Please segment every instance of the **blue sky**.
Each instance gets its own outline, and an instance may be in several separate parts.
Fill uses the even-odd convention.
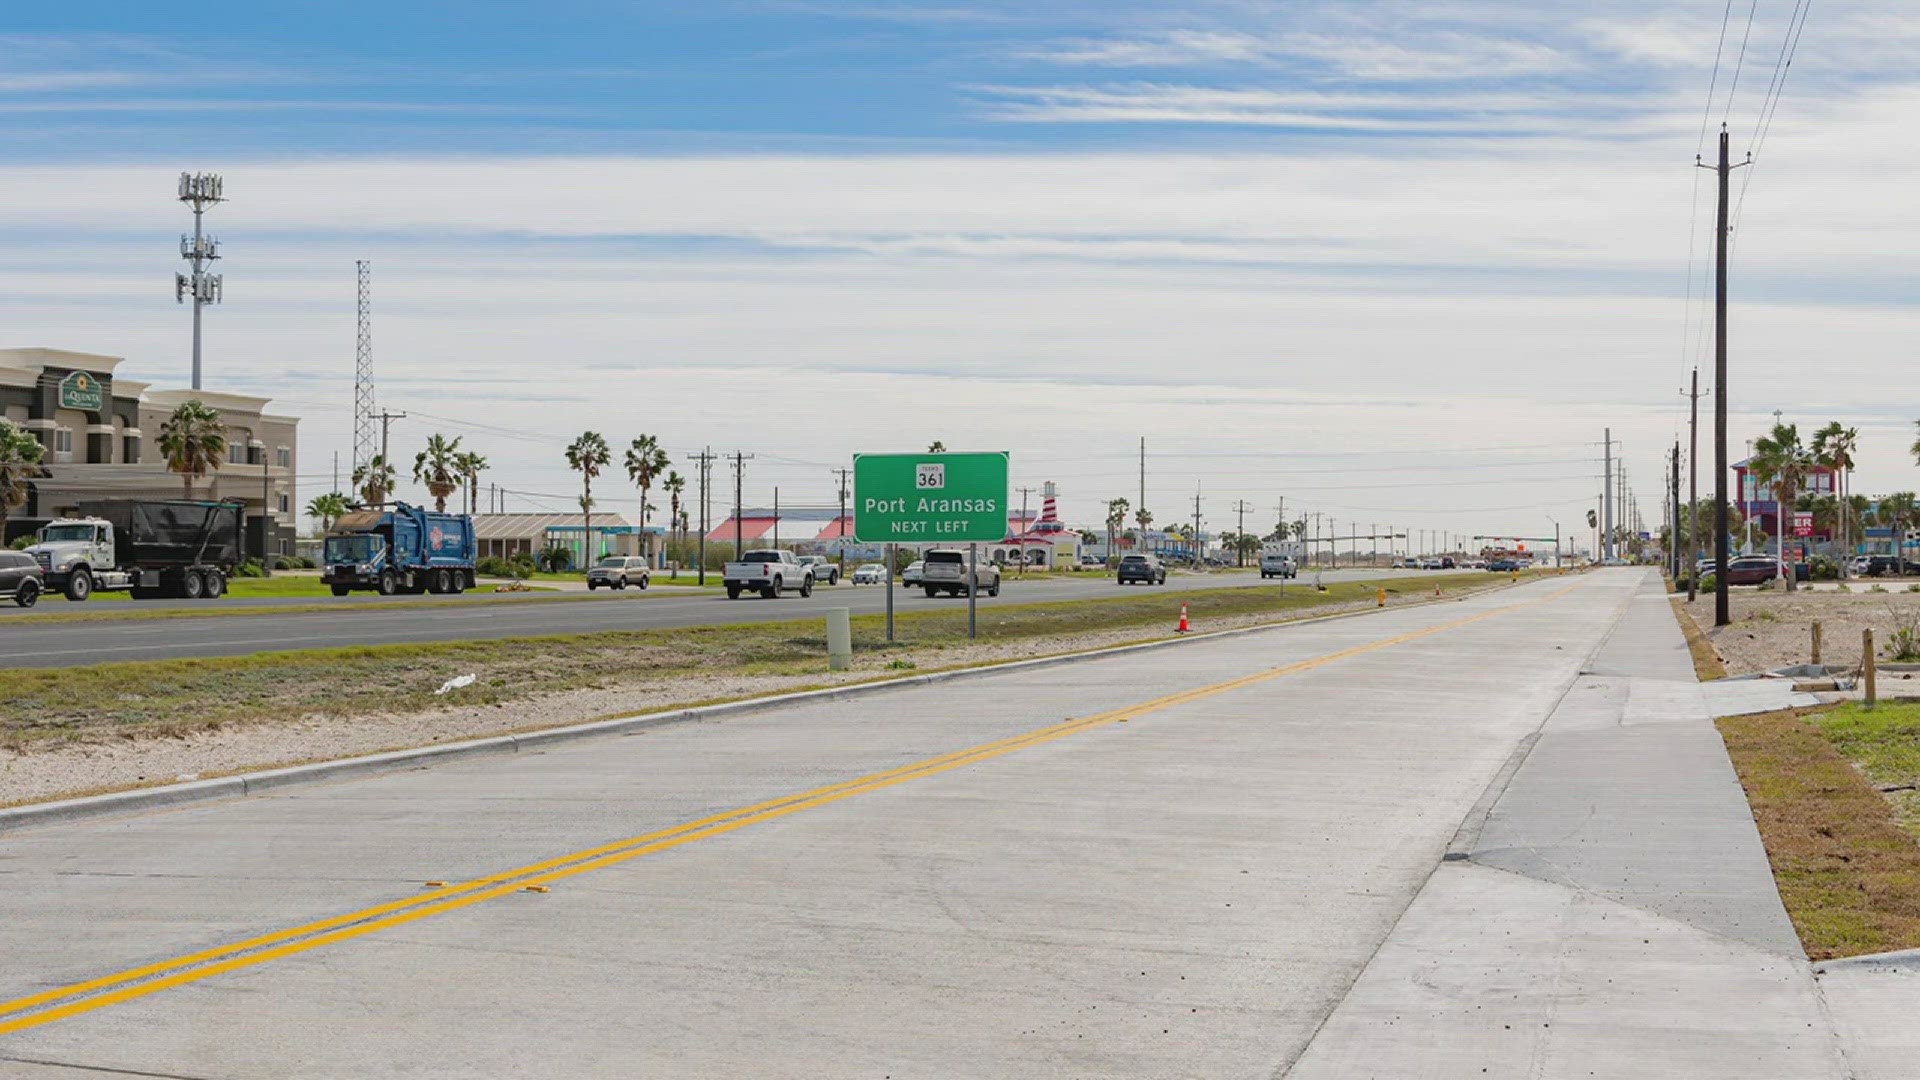
[[[303,416],[303,496],[326,488],[325,462],[348,442],[354,258],[373,259],[382,402],[421,415],[395,438],[446,430],[489,452],[497,481],[548,499],[573,489],[558,449],[578,429],[761,452],[748,500],[823,501],[846,454],[928,442],[1013,449],[1020,483],[1057,480],[1077,516],[1125,492],[1138,436],[1149,437],[1150,505],[1175,504],[1201,488],[1214,521],[1238,498],[1464,531],[1540,531],[1542,517],[1576,518],[1597,482],[1593,443],[1610,424],[1650,491],[1689,365],[1702,356],[1703,188],[1690,166],[1704,127],[1726,118],[1738,153],[1761,150],[1737,235],[1736,428],[1783,408],[1813,424],[1836,416],[1862,425],[1869,450],[1862,488],[1912,486],[1906,405],[1870,388],[1904,375],[1916,326],[1914,71],[1920,16],[1889,0],[1813,10],[1764,143],[1760,113],[1797,0],[1719,2],[1546,5],[1519,2],[873,3],[745,0],[702,4],[211,4],[186,13],[130,2],[9,10],[0,19],[0,238],[33,257],[0,272],[0,342],[125,354],[132,375],[167,386],[184,372],[185,317],[169,300],[173,238],[187,222],[168,195],[180,169],[223,171],[233,200],[212,215],[226,246],[227,304],[208,317],[209,386],[272,395]],[[1803,377],[1838,360],[1849,378]],[[1443,485],[1464,463],[1494,466]]]

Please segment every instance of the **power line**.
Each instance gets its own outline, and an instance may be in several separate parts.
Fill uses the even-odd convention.
[[[1754,21],[1758,0],[1750,0],[1750,6],[1739,52],[1737,56],[1723,115],[1723,125],[1729,120],[1731,112],[1737,92],[1737,88]]]

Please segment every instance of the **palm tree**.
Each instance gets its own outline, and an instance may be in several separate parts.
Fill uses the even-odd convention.
[[[447,498],[463,487],[464,478],[459,469],[459,436],[449,441],[443,436],[436,433],[429,437],[426,448],[416,456],[413,469],[413,480],[424,484],[435,501],[435,512],[445,513]]]
[[[351,481],[363,504],[376,506],[384,504],[388,495],[393,489],[397,481],[397,473],[382,455],[374,455],[366,462],[354,469],[351,475]]]
[[[1894,542],[1892,552],[1897,565],[1903,565],[1906,539],[1910,530],[1920,523],[1920,498],[1912,492],[1896,492],[1881,498],[1874,515],[1881,525],[1892,530]]]
[[[1106,520],[1107,534],[1107,549],[1110,560],[1117,553],[1115,545],[1115,534],[1124,523],[1131,504],[1124,498],[1117,498],[1109,501]]]
[[[648,498],[651,486],[669,466],[669,457],[659,445],[656,437],[643,434],[633,439],[625,453],[624,460],[625,469],[631,481],[639,487],[641,493],[640,522],[642,536],[645,537],[648,518]]]
[[[308,515],[320,520],[322,532],[329,530],[334,521],[348,511],[349,507],[347,496],[337,491],[317,496],[310,501],[306,509]]]
[[[1850,486],[1850,474],[1855,465],[1854,454],[1857,449],[1859,436],[1857,429],[1844,427],[1839,421],[1832,421],[1815,433],[1812,443],[1812,452],[1817,463],[1833,470],[1836,478],[1835,495],[1838,501],[1839,524],[1839,537],[1843,551],[1851,551],[1847,492]],[[1842,572],[1844,576],[1846,559],[1842,558]]]
[[[1916,438],[1909,451],[1916,460],[1916,464],[1920,464],[1920,438]],[[1920,427],[1920,421],[1916,421],[1916,427]]]
[[[937,439],[929,445],[927,453],[945,453],[947,449],[943,441]],[[1920,441],[1916,441],[1916,456],[1920,456]]]
[[[0,417],[0,536],[4,535],[5,523],[10,511],[27,503],[27,481],[47,475],[42,462],[46,448],[26,430]]]
[[[178,406],[162,425],[158,445],[167,460],[169,470],[182,475],[187,499],[192,499],[194,482],[201,476],[216,472],[223,464],[227,451],[227,441],[222,420],[218,412],[196,399],[187,401]],[[210,496],[217,494],[217,475],[210,489]]]
[[[685,539],[681,521],[682,515],[681,501],[685,486],[685,479],[677,472],[669,471],[663,483],[663,488],[670,495],[670,510],[669,531],[676,533],[678,542],[684,543]]]
[[[569,467],[581,474],[583,481],[583,495],[580,501],[583,517],[584,562],[592,562],[592,535],[590,517],[591,508],[594,504],[591,495],[591,483],[611,461],[610,449],[604,437],[594,431],[585,431],[566,448],[565,454]]]
[[[1772,487],[1778,506],[1779,553],[1784,562],[1784,538],[1793,523],[1795,503],[1808,472],[1814,463],[1812,453],[1802,444],[1796,425],[1777,423],[1770,433],[1756,440],[1749,468],[1758,479]],[[1796,589],[1795,574],[1789,570],[1786,574],[1786,589],[1790,592]]]
[[[479,476],[490,467],[487,459],[476,452],[469,451],[459,454],[456,459],[456,471],[464,482],[466,491],[467,513],[478,513],[478,498]]]

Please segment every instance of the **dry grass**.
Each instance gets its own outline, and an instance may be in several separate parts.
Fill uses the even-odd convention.
[[[1698,679],[1703,682],[1727,677],[1728,671],[1711,641],[1688,614],[1684,598],[1675,598],[1672,602],[1676,616],[1685,636]]]
[[[1920,843],[1898,823],[1893,806],[1841,750],[1830,732],[1843,732],[1841,745],[1883,744],[1904,737],[1890,728],[1877,738],[1866,736],[1844,711],[1797,710],[1723,719],[1717,722],[1749,800],[1786,907],[1809,957],[1813,960],[1920,947]],[[1920,728],[1920,715],[1906,720],[1904,738],[1912,739]]]
[[[0,748],[24,752],[67,743],[216,731],[225,725],[284,723],[306,718],[423,713],[450,705],[496,705],[575,690],[657,685],[695,675],[804,676],[826,672],[823,621],[802,621],[447,643],[358,646],[217,658],[103,664],[81,669],[0,669]],[[1381,586],[1402,601],[1429,597],[1436,585],[1452,595],[1506,584],[1505,579],[1482,573],[1336,584],[1323,593],[1298,584],[1178,592],[1140,589],[1119,597],[985,608],[979,612],[981,641],[1007,647],[1000,659],[1073,649],[1076,637],[1136,630],[1128,641],[1168,636],[1182,600],[1198,625],[1248,619],[1277,622],[1365,604]],[[857,669],[874,673],[953,662],[941,658],[967,641],[965,604],[899,615],[899,641],[886,643],[881,615],[853,619]],[[472,671],[481,679],[450,700],[432,693],[444,680]]]

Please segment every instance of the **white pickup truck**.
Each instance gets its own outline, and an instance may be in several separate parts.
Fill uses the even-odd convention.
[[[797,589],[803,598],[811,595],[814,582],[813,570],[798,561],[791,551],[773,549],[745,552],[740,561],[726,563],[723,570],[723,579],[729,599],[738,599],[743,591],[753,591],[768,599],[777,599],[787,588]]]

